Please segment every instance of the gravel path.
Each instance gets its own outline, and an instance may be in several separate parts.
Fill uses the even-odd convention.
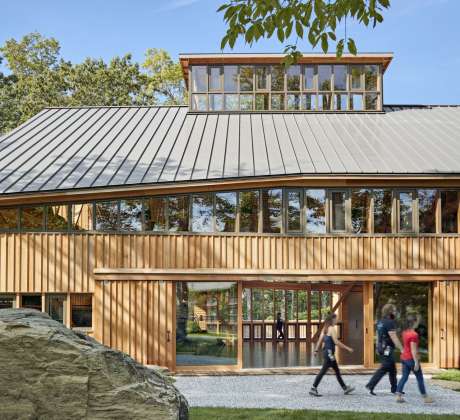
[[[308,395],[308,391],[314,379],[313,375],[264,375],[260,376],[196,376],[192,377],[182,376],[177,377],[176,387],[185,395],[191,406],[210,407],[255,408],[275,408],[375,412],[445,414],[460,414],[460,393],[442,388],[427,381],[427,391],[435,400],[435,404],[424,404],[419,394],[415,378],[411,376],[405,388],[407,403],[403,404],[397,403],[394,396],[389,392],[389,385],[387,377],[383,378],[376,390],[377,396],[370,396],[364,388],[370,376],[358,375],[344,376],[345,382],[356,387],[356,391],[351,395],[344,396],[336,381],[335,376],[327,375],[319,386],[319,390],[324,397],[312,397]]]

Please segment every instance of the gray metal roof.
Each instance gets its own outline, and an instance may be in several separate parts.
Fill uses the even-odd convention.
[[[214,113],[188,113],[187,107],[94,107],[47,109],[0,139],[0,194],[84,188],[260,176],[304,174],[308,175],[375,174],[389,175],[460,174],[460,107],[428,107],[393,106],[385,108],[386,113]]]

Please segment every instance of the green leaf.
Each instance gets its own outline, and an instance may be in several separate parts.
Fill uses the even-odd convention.
[[[282,26],[278,26],[277,31],[277,36],[280,42],[283,42],[285,38],[284,37],[284,32]]]
[[[357,49],[354,40],[351,38],[349,38],[347,44],[348,49],[351,54],[356,55],[357,53]]]
[[[302,25],[298,20],[296,23],[296,32],[299,38],[303,38],[304,32],[304,30]]]
[[[327,53],[328,51],[328,40],[326,32],[321,35],[321,47],[324,53]]]

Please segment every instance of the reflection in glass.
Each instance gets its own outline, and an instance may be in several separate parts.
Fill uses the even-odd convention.
[[[359,90],[363,89],[363,85],[362,76],[364,72],[363,66],[361,65],[352,65],[351,67],[350,65],[351,73],[351,88]]]
[[[287,90],[290,91],[299,91],[300,89],[300,66],[298,65],[292,65],[287,68],[286,74],[287,82]]]
[[[284,110],[284,94],[271,94],[271,109],[274,110]]]
[[[181,365],[232,365],[237,363],[237,285],[233,282],[176,282],[176,364]]]
[[[195,92],[205,92],[207,89],[207,67],[205,66],[192,66],[191,68],[192,82],[192,91]]]
[[[315,78],[316,74],[316,66],[312,65],[305,65],[304,68],[304,88],[307,90],[312,90],[316,88]]]
[[[368,91],[373,91],[377,90],[378,70],[378,66],[376,65],[366,65],[364,70],[365,74],[365,89]]]
[[[347,86],[346,79],[347,81],[347,67],[344,65],[334,65],[334,90],[346,90]]]
[[[0,208],[0,230],[12,230],[17,229],[18,225],[18,212],[17,208]]]
[[[357,234],[362,233],[369,233],[369,228],[368,224],[370,208],[370,191],[366,189],[362,189],[358,190],[352,190],[351,201],[352,232]]]
[[[303,95],[302,96],[302,109],[307,110],[316,110],[316,95],[312,94],[305,94]]]
[[[223,95],[221,94],[210,94],[209,97],[209,109],[213,111],[222,111],[223,109]]]
[[[363,95],[361,94],[352,94],[350,98],[350,110],[358,111],[362,111],[363,109]]]
[[[239,196],[240,216],[240,232],[258,232],[259,203],[259,191],[255,190],[256,191],[246,191],[240,192]]]
[[[335,98],[334,103],[335,110],[344,111],[346,111],[348,107],[348,103],[347,105],[348,99],[348,95],[346,94],[335,94],[334,97]]]
[[[374,233],[391,233],[392,229],[391,224],[392,200],[392,190],[377,189],[373,189],[374,205]]]
[[[242,302],[243,308],[242,306],[242,311],[243,321],[247,321],[252,319],[251,315],[252,311],[252,298],[251,300],[252,294],[252,289],[248,288],[244,288],[242,294]]]
[[[308,292],[305,290],[299,290],[298,293],[298,321],[307,321],[308,319],[307,308],[308,310]]]
[[[203,111],[207,110],[207,99],[206,94],[193,94],[192,97],[192,110],[199,111]]]
[[[0,295],[0,309],[6,309],[15,308],[16,306],[16,295],[10,294],[12,295]]]
[[[321,91],[326,91],[331,90],[331,86],[332,66],[330,65],[318,65],[318,69],[319,89]]]
[[[269,110],[269,94],[267,93],[257,93],[255,96],[255,109],[258,110]]]
[[[402,232],[409,232],[413,230],[413,205],[412,192],[399,192],[399,230]]]
[[[330,94],[319,94],[318,97],[318,109],[321,110],[331,110],[332,108],[332,95]]]
[[[78,294],[74,295],[71,295],[71,327],[79,327],[88,328],[92,327],[92,296],[89,294]]]
[[[120,228],[125,231],[142,231],[143,228],[142,223],[142,200],[120,200]]]
[[[265,66],[257,66],[256,69],[256,89],[259,90],[267,90],[268,88],[268,78],[269,68]]]
[[[93,230],[93,203],[81,203],[79,204],[73,204],[71,207],[72,229],[75,230]]]
[[[331,207],[332,229],[334,231],[346,231],[345,209],[346,193],[343,191],[332,191],[331,196]]]
[[[21,298],[21,307],[25,308],[39,310],[37,311],[42,311],[42,299],[41,295],[36,294],[38,295],[33,294],[35,295],[22,295]]]
[[[287,109],[290,110],[300,110],[301,96],[300,94],[287,94]]]
[[[262,321],[264,318],[264,312],[263,303],[264,305],[263,299],[264,289],[254,289],[256,288],[252,289],[252,320],[257,321]]]
[[[320,319],[320,315],[319,311],[320,305],[319,291],[311,291],[311,320],[314,321],[319,321]]]
[[[106,202],[98,202],[95,204],[96,212],[95,210],[96,218],[96,230],[105,231],[113,231],[117,230],[118,224],[118,201],[108,201]]]
[[[321,320],[324,321],[332,309],[332,292],[328,291],[321,291]]]
[[[238,110],[239,108],[239,95],[237,94],[226,94],[224,98],[225,100],[225,110],[229,110],[231,111]]]
[[[211,66],[210,68],[209,66],[209,90],[221,90],[222,86],[221,85],[221,81],[222,67],[218,66],[220,67]]]
[[[46,223],[47,227],[46,227],[48,231],[66,231],[69,226],[69,220],[68,205],[57,205],[55,206],[47,206],[47,212]]]
[[[236,211],[237,197],[237,192],[223,192],[221,193],[216,193],[215,198],[216,202],[216,206],[215,210],[216,214],[216,230],[219,232],[235,232]]]
[[[275,319],[274,310],[274,293],[273,289],[263,289],[263,293],[264,313],[264,317],[265,321],[272,321]]]
[[[450,191],[446,190],[441,192],[441,203],[442,233],[458,233],[458,214],[459,200],[457,191]]]
[[[322,189],[311,189],[305,190],[306,210],[306,229],[307,233],[312,233],[321,234],[326,232],[326,220],[325,216],[326,196],[326,191]]]
[[[286,290],[286,297],[287,315],[286,319],[292,321],[296,321],[297,319],[297,291],[295,290]]]
[[[44,206],[37,206],[35,207],[21,207],[21,230],[43,230],[44,226]]]
[[[282,66],[272,66],[271,69],[271,90],[274,91],[284,91],[284,67]]]
[[[430,322],[429,305],[431,290],[431,284],[420,282],[403,282],[399,283],[381,282],[376,282],[374,285],[374,317],[375,321],[381,319],[382,308],[385,304],[390,303],[395,305],[397,310],[396,322],[398,335],[401,336],[407,314],[419,315],[421,321],[417,330],[420,339],[419,344],[419,350],[422,362],[430,362],[430,342],[431,338],[429,334],[431,330]],[[395,358],[399,360],[399,350],[395,349]],[[375,353],[377,358],[377,351]]]
[[[230,66],[226,65],[225,67],[224,65],[224,88],[225,92],[237,92],[238,82],[238,67],[236,66]]]
[[[241,95],[240,96],[240,109],[244,111],[245,110],[252,110],[253,108],[253,95],[251,94],[243,94]]]
[[[419,220],[419,229],[420,233],[436,233],[436,213],[438,194],[437,190],[429,189],[422,189],[417,191],[418,198]]]
[[[252,66],[241,66],[240,69],[240,91],[252,91],[253,89],[253,82],[254,70]]]
[[[46,297],[47,302],[46,303],[46,311],[52,319],[61,323],[64,323],[64,306],[66,299],[66,295],[55,295],[51,294]]]
[[[188,196],[169,196],[168,199],[168,230],[172,232],[188,231],[189,223],[188,211],[189,209],[189,200]]]
[[[288,190],[287,195],[287,230],[290,232],[296,232],[301,231],[301,190]]]
[[[270,190],[263,190],[262,193],[263,226],[263,231],[266,233],[281,233],[282,217],[282,189],[272,189]]]
[[[285,320],[286,318],[286,313],[285,296],[286,290],[275,289],[274,293],[275,299],[275,314],[280,313],[281,313],[281,318]]]
[[[161,197],[159,198],[152,197],[144,201],[145,215],[145,229],[148,231],[164,231],[166,227],[166,199]]]
[[[378,94],[376,93],[370,93],[365,95],[365,106],[366,110],[377,110],[378,108]]]
[[[212,222],[213,206],[212,193],[207,193],[209,194],[192,195],[192,232],[211,232],[213,229]]]

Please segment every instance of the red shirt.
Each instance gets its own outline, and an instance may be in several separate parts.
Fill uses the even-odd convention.
[[[411,350],[411,344],[409,344],[413,342],[416,343],[418,349],[419,340],[419,336],[418,333],[414,330],[405,330],[402,335],[403,343],[403,351],[401,354],[400,359],[403,360],[413,360],[413,356]]]

